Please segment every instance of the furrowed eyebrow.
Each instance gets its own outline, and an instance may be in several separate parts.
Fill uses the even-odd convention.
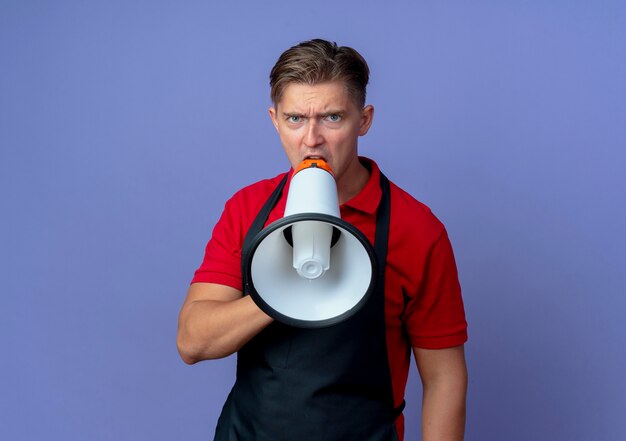
[[[340,110],[336,110],[338,111],[328,111],[323,113],[317,114],[316,115],[317,118],[324,118],[329,116],[332,115],[344,116],[345,112]],[[308,117],[308,116],[302,113],[294,112],[283,112],[283,117],[287,118],[292,117],[299,117],[304,118]]]
[[[327,117],[331,115],[344,116],[344,113],[346,112],[340,111],[328,111],[330,112],[326,112],[319,115],[321,117]]]

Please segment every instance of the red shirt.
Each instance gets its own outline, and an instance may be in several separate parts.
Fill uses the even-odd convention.
[[[467,339],[467,326],[453,251],[444,226],[428,208],[391,182],[391,203],[390,226],[385,279],[385,314],[389,360],[395,405],[402,404],[409,368],[411,347],[438,349],[462,345]],[[207,245],[203,263],[196,272],[192,282],[207,282],[225,285],[241,290],[241,250],[246,233],[263,205],[284,176],[280,176],[258,182],[238,191],[226,204],[223,214],[214,228],[212,237]],[[382,194],[380,187],[380,170],[374,161],[360,157],[362,163],[372,172],[366,185],[357,196],[340,206],[341,218],[356,227],[374,244],[376,213]],[[283,217],[291,175],[280,199],[270,214],[266,225]],[[398,418],[398,435],[403,438],[403,420]]]

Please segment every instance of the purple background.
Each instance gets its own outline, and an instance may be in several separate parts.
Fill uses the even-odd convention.
[[[369,61],[372,73],[368,99],[377,109],[373,129],[361,142],[361,152],[376,159],[391,178],[429,206],[446,223],[456,252],[470,328],[467,356],[471,376],[466,440],[626,440],[626,275],[626,197],[626,5],[620,1],[492,1],[316,2],[217,2],[109,1],[105,2],[0,0],[0,348],[0,439],[135,440],[210,440],[220,408],[233,380],[234,357],[187,367],[178,357],[175,346],[176,318],[190,279],[226,199],[240,186],[285,170],[289,167],[267,115],[269,70],[282,50],[300,41],[318,36],[356,47]],[[407,439],[419,439],[419,382],[413,372],[407,396]]]

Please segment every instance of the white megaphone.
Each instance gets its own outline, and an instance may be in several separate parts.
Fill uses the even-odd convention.
[[[365,302],[373,290],[376,279],[377,267],[375,253],[367,238],[355,227],[340,218],[336,183],[330,168],[324,160],[310,159],[303,162],[295,171],[291,181],[283,219],[274,222],[257,234],[244,258],[244,267],[248,293],[262,310],[275,319],[286,324],[299,327],[322,327],[335,324],[353,315]]]

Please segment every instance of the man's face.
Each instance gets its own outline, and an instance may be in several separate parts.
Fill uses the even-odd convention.
[[[342,178],[349,179],[360,167],[357,154],[358,137],[366,134],[372,122],[373,112],[372,105],[360,109],[351,97],[341,81],[310,85],[295,83],[290,84],[285,88],[280,102],[269,110],[272,121],[278,132],[284,149],[291,164],[295,169],[305,158],[322,158],[329,164],[338,182]]]

